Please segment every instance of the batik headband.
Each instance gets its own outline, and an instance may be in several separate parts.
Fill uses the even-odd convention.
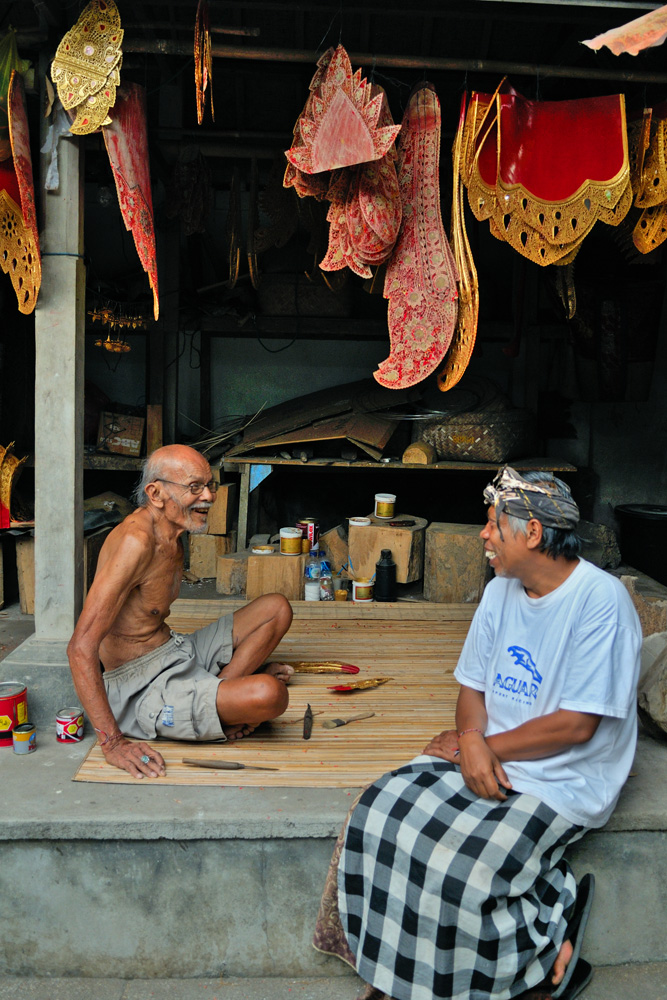
[[[569,530],[575,528],[579,521],[579,510],[566,484],[553,481],[528,482],[522,476],[509,466],[505,466],[484,490],[484,500],[496,510],[524,520],[535,518],[545,527],[559,528]],[[565,495],[560,491],[563,486],[567,492]]]

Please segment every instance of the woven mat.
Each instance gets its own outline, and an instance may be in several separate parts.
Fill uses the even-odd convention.
[[[458,684],[452,676],[474,607],[400,604],[358,613],[345,607],[345,618],[328,611],[297,607],[293,625],[274,655],[274,659],[314,661],[333,660],[353,663],[361,668],[358,676],[297,674],[290,686],[290,705],[284,717],[258,728],[251,737],[229,744],[160,741],[156,744],[166,761],[167,775],[156,780],[159,784],[280,787],[360,787],[415,756],[437,732],[453,727]],[[107,764],[97,743],[80,766],[73,780],[136,784],[136,779]],[[201,626],[220,613],[219,602],[180,601],[171,618],[182,632]],[[241,770],[228,772],[183,765],[183,757],[226,760],[278,768],[274,771]],[[393,679],[380,687],[338,695],[328,687],[344,680],[388,676]],[[374,717],[331,730],[321,727],[324,719],[342,718],[368,711],[376,712]],[[311,740],[304,741],[302,719],[308,702],[315,716]],[[186,603],[199,606],[189,613]],[[211,605],[207,616],[201,605]]]

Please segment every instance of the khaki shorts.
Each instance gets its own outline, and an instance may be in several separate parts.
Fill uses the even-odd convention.
[[[159,737],[177,740],[225,740],[216,706],[217,691],[220,681],[217,675],[222,667],[230,661],[233,653],[233,614],[229,614],[211,625],[187,635],[172,633],[171,638],[160,647],[105,673],[103,678],[111,709],[123,734],[141,739],[152,739]]]

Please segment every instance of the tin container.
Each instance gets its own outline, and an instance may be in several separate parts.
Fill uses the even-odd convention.
[[[80,706],[72,706],[61,709],[57,714],[56,719],[56,738],[58,742],[69,743],[78,742],[82,740],[84,732],[84,720],[83,711]]]
[[[280,529],[280,554],[295,555],[301,554],[301,542],[302,536],[300,530],[294,527],[285,527]]]
[[[12,746],[13,742],[12,734],[15,727],[26,723],[28,719],[27,702],[27,687],[19,681],[10,680],[0,682],[0,746]]]
[[[367,578],[360,578],[352,580],[352,598],[354,603],[369,603],[374,601],[374,590],[373,583]]]
[[[390,519],[395,516],[395,509],[396,495],[385,493],[377,493],[375,496],[375,517]]]
[[[20,754],[27,754],[36,750],[36,731],[34,726],[29,723],[24,723],[15,727],[13,731],[13,748],[15,753]]]
[[[301,532],[303,540],[309,542],[307,550],[304,545],[303,551],[309,551],[318,546],[319,538],[319,522],[313,518],[303,518],[296,522],[296,526]]]

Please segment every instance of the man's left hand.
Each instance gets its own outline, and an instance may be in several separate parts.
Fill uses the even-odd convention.
[[[458,738],[457,730],[448,730],[441,733],[432,739],[430,743],[426,746],[423,752],[425,755],[429,755],[441,758],[451,763],[460,764]]]

